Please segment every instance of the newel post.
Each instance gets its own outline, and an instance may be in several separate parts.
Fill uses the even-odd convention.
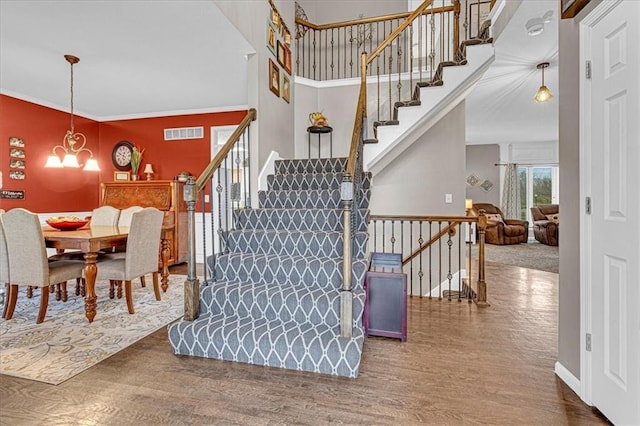
[[[187,205],[187,213],[188,221],[187,225],[188,231],[188,244],[187,249],[188,263],[187,278],[184,284],[184,321],[192,321],[198,318],[199,314],[199,281],[196,275],[195,223],[195,206],[197,196],[194,177],[190,176],[184,188],[184,200]]]
[[[341,337],[352,338],[353,314],[352,279],[352,240],[351,236],[352,222],[353,196],[353,183],[351,175],[345,173],[341,187],[341,197],[343,205],[343,282],[341,290],[341,311],[340,315],[341,333]]]
[[[478,220],[479,252],[479,256],[477,291],[476,304],[483,307],[490,306],[487,300],[487,288],[485,278],[485,235],[487,222],[487,218],[484,210],[480,210]]]

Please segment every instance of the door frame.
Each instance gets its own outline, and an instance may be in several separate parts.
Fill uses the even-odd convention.
[[[579,45],[580,49],[580,88],[579,92],[580,100],[580,110],[579,114],[580,126],[579,144],[580,196],[581,211],[580,218],[580,377],[580,397],[586,404],[593,405],[592,394],[592,385],[593,381],[592,372],[593,365],[591,352],[586,350],[586,336],[593,331],[593,306],[591,295],[593,285],[592,280],[588,267],[591,256],[591,250],[593,239],[593,230],[591,225],[590,216],[586,212],[585,204],[586,197],[591,196],[592,184],[590,173],[592,162],[590,151],[592,140],[590,132],[591,102],[591,89],[590,80],[586,78],[584,64],[591,59],[592,42],[591,35],[592,28],[621,3],[623,0],[600,2],[580,23]]]

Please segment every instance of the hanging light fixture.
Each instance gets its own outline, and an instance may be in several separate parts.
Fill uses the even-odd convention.
[[[85,147],[86,143],[86,139],[85,135],[79,132],[75,132],[74,123],[73,78],[73,65],[79,62],[79,58],[72,55],[64,55],[65,60],[70,63],[71,71],[71,82],[70,123],[70,128],[64,136],[62,145],[57,145],[53,147],[51,155],[48,158],[45,167],[50,168],[57,168],[68,167],[79,168],[78,155],[84,151],[90,156],[84,165],[84,171],[99,171],[100,169],[96,160],[91,150]],[[62,149],[64,156],[62,162],[56,150]]]
[[[544,77],[544,69],[550,66],[548,62],[544,62],[537,65],[537,68],[542,70],[542,84],[535,95],[534,100],[539,103],[546,102],[550,100],[553,96],[549,89],[545,86]]]

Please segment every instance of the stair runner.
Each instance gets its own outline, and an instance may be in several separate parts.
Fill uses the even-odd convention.
[[[407,107],[417,106],[421,105],[421,88],[441,86],[444,84],[443,77],[443,72],[446,67],[458,66],[467,64],[466,53],[467,46],[490,43],[493,41],[489,36],[489,27],[490,21],[485,21],[481,29],[481,35],[477,38],[466,40],[461,43],[460,47],[456,53],[453,61],[444,61],[439,63],[431,80],[416,83],[410,100],[398,101],[394,103],[392,119],[386,120],[378,120],[373,122],[374,138],[368,143],[377,142],[377,134],[378,127],[383,126],[400,125],[398,118],[400,108]]]
[[[361,190],[361,200],[353,246],[353,338],[340,338],[340,288],[342,284],[342,219],[340,187],[346,159],[333,159],[277,160],[275,175],[268,176],[268,190],[259,192],[259,208],[241,210],[234,213],[234,229],[228,233],[227,253],[207,258],[207,265],[215,281],[204,283],[201,289],[199,318],[192,322],[180,321],[168,326],[169,339],[175,354],[196,356],[350,377],[358,377],[364,336],[362,319],[365,297],[363,286],[365,273],[368,265],[367,232],[370,192],[370,176],[366,175]]]

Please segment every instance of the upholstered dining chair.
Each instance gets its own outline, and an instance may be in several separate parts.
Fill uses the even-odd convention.
[[[152,272],[155,298],[161,301],[158,278],[158,251],[160,243],[164,212],[152,207],[148,207],[134,213],[132,215],[124,258],[103,259],[98,266],[97,278],[116,282],[119,289],[117,294],[121,297],[121,286],[124,281],[127,307],[130,314],[135,313],[132,298],[131,280]]]
[[[140,206],[132,206],[127,208],[120,211],[118,222],[118,226],[130,227],[133,216],[134,213],[139,211],[144,208]],[[115,247],[113,252],[104,254],[107,259],[113,259],[124,258],[126,253],[126,245],[121,247]],[[141,286],[145,288],[146,284],[144,275],[140,277]]]
[[[2,218],[7,248],[9,270],[11,274],[7,310],[5,314],[5,319],[10,321],[14,312],[18,294],[18,286],[22,285],[42,288],[40,307],[36,323],[43,322],[47,310],[49,298],[49,287],[54,284],[81,277],[84,266],[82,262],[68,261],[48,261],[45,243],[41,225],[37,215],[21,208],[14,208],[4,214]]]
[[[112,206],[106,205],[93,209],[91,217],[90,226],[117,226],[119,220],[120,214],[120,210]]]
[[[9,293],[10,280],[9,271],[8,255],[4,230],[3,219],[4,210],[0,210],[0,284],[3,284],[5,287],[4,300],[3,307],[2,318],[5,318],[8,304],[7,300]]]

